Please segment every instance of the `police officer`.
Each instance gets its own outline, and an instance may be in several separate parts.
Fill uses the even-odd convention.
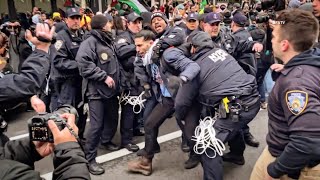
[[[86,118],[83,113],[83,106],[77,107],[82,100],[81,93],[82,85],[82,78],[79,73],[78,66],[76,60],[76,56],[80,45],[83,40],[83,32],[80,28],[80,15],[79,8],[73,7],[67,10],[67,15],[66,22],[68,29],[61,30],[57,35],[56,40],[54,46],[56,50],[55,55],[53,59],[53,65],[51,69],[53,75],[55,76],[51,77],[55,85],[55,90],[58,95],[58,101],[57,105],[69,104],[75,107],[78,111],[79,117],[77,124],[79,128],[79,137],[84,140],[84,129],[85,131]],[[55,110],[56,106],[52,108]]]
[[[184,42],[184,38],[179,38],[178,34],[172,34],[169,32],[163,32],[166,24],[163,17],[153,17],[152,19],[157,18],[155,21],[152,20],[152,25],[155,30],[161,33],[167,33],[155,43],[155,35],[150,31],[144,30],[137,34],[135,38],[135,43],[137,51],[139,55],[136,61],[140,61],[146,67],[136,67],[135,72],[143,85],[148,84],[150,89],[156,100],[155,105],[150,114],[146,117],[145,126],[145,147],[138,152],[141,156],[138,160],[134,160],[128,163],[128,169],[132,172],[138,172],[147,175],[151,175],[152,171],[152,161],[154,154],[160,151],[160,147],[157,140],[159,129],[162,123],[174,113],[174,102],[173,98],[176,94],[172,91],[169,92],[168,87],[170,86],[167,79],[163,77],[161,69],[160,56],[157,60],[150,54],[154,52],[154,47],[158,48],[163,47],[160,43],[164,43],[167,46],[178,45]],[[162,16],[162,13],[157,14]],[[162,40],[162,42],[158,42]]]
[[[124,69],[123,73],[127,80],[125,89],[124,93],[133,96],[137,96],[141,93],[140,86],[134,75],[134,65],[133,65],[136,55],[136,49],[134,43],[134,35],[142,30],[142,17],[137,14],[133,12],[127,16],[127,30],[119,36],[116,43],[116,47],[119,61]],[[132,137],[135,131],[137,135],[145,135],[141,131],[137,122],[142,117],[143,111],[136,115],[133,111],[133,106],[125,102],[121,102],[121,128],[122,146],[127,148],[129,151],[133,151],[135,152],[139,150],[138,146],[132,143]],[[134,123],[137,127],[134,127]],[[136,121],[136,123],[133,122]]]
[[[238,161],[244,162],[243,154],[245,149],[245,144],[242,132],[242,128],[254,118],[260,109],[259,102],[259,97],[254,76],[247,74],[241,67],[233,57],[223,50],[219,48],[215,48],[210,36],[204,32],[200,32],[193,37],[191,43],[192,43],[191,52],[193,56],[192,60],[196,61],[200,67],[200,72],[198,78],[198,82],[192,84],[194,86],[187,86],[190,93],[184,93],[183,95],[188,98],[195,97],[204,106],[217,107],[219,108],[220,116],[213,125],[216,132],[216,137],[224,143],[228,142],[230,146],[230,154],[239,157]],[[210,158],[205,154],[201,154],[201,161],[204,171],[204,180],[215,179],[223,179],[223,168],[220,155],[214,158]],[[199,95],[193,93],[198,89]],[[226,68],[229,71],[226,73]]]
[[[215,45],[215,47],[217,47],[221,48],[226,51],[231,55],[238,61],[238,57],[247,52],[254,52],[252,51],[260,52],[263,48],[262,44],[249,40],[251,39],[243,40],[236,36],[232,35],[230,31],[228,29],[220,27],[221,18],[220,14],[214,13],[210,13],[205,17],[204,30],[204,31],[210,34]],[[259,142],[254,138],[250,132],[249,131],[247,126],[246,129],[246,134],[245,138],[247,143],[256,147],[259,145]],[[254,68],[249,68],[252,67],[254,65],[250,66],[246,65],[248,64],[244,64],[238,63],[241,64],[245,71],[251,74],[255,74]],[[239,15],[242,13],[238,13],[235,15]],[[234,162],[231,158],[230,160],[232,162]],[[229,160],[227,157],[226,160]]]
[[[284,66],[270,94],[269,99],[268,113],[269,119],[268,123],[269,131],[267,135],[267,146],[257,161],[250,178],[251,180],[273,179],[319,179],[320,165],[320,153],[319,149],[320,145],[320,133],[319,114],[320,106],[319,97],[320,65],[319,61],[320,49],[311,47],[317,42],[319,27],[318,21],[311,13],[297,9],[283,10],[273,22],[272,45],[274,56],[282,61]]]
[[[247,24],[247,17],[245,16],[241,13],[237,13],[233,16],[231,24],[231,29],[232,33],[231,34],[233,41],[241,42],[242,41],[253,41],[253,40],[249,32],[245,29],[245,25]],[[234,47],[231,47],[235,50],[231,50],[233,57],[237,60],[240,65],[247,73],[252,75],[256,77],[257,73],[257,63],[253,53],[244,53],[238,50],[237,51],[235,46],[233,46]],[[259,143],[249,131],[249,126],[246,126],[244,129],[245,140],[247,144],[254,147],[258,147]],[[224,160],[231,160],[232,163],[232,159],[227,159],[229,158],[225,157]]]
[[[80,74],[84,77],[83,92],[88,100],[90,116],[90,127],[88,134],[86,145],[86,157],[89,162],[89,172],[95,175],[99,175],[104,173],[104,169],[96,162],[97,150],[100,140],[109,140],[109,142],[100,142],[105,145],[112,145],[111,141],[117,129],[118,119],[118,103],[117,94],[119,93],[120,71],[118,61],[116,56],[114,44],[111,31],[112,25],[112,19],[111,15],[97,15],[92,18],[91,26],[93,30],[90,32],[90,36],[81,44],[77,58]]]

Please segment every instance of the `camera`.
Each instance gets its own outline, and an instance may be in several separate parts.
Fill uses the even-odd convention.
[[[275,19],[276,17],[276,15],[274,11],[273,10],[269,10],[267,13],[267,14],[260,15],[256,16],[256,23],[268,23],[269,19]]]
[[[49,113],[41,114],[34,116],[30,119],[28,121],[28,127],[30,140],[33,141],[49,142],[53,143],[54,139],[51,131],[49,127],[48,126],[48,122],[49,120],[53,120],[56,124],[59,129],[60,130],[64,129],[66,126],[67,121],[59,116],[65,113],[70,113],[75,115],[76,117],[76,122],[77,120],[78,114],[75,108],[69,105],[64,105],[60,107],[55,111],[53,113]]]
[[[263,0],[261,3],[261,9],[263,10],[267,10],[271,9],[275,11],[280,11],[285,9],[285,0]]]

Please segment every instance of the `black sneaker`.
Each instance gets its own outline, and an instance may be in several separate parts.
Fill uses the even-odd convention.
[[[242,156],[231,154],[230,152],[222,156],[223,161],[233,163],[239,165],[244,165],[245,163],[245,161],[244,156]]]
[[[100,175],[104,173],[105,171],[103,167],[99,164],[96,162],[94,161],[88,164],[88,166],[89,172],[94,175]]]

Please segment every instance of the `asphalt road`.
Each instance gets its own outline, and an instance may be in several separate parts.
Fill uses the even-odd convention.
[[[183,166],[185,160],[187,160],[187,155],[180,150],[180,146],[181,138],[178,137],[179,133],[179,129],[174,118],[167,120],[160,129],[161,147],[161,152],[155,156],[153,163],[153,174],[147,177],[139,174],[132,174],[127,172],[127,162],[138,157],[135,154],[123,149],[112,153],[102,149],[98,151],[99,160],[104,161],[103,166],[106,171],[104,175],[98,176],[92,176],[93,180],[107,179],[111,180],[115,179],[120,180],[142,180],[146,179],[161,180],[198,180],[202,179],[202,173],[203,173],[201,165],[191,170],[185,170]],[[261,110],[255,119],[250,124],[252,134],[260,141],[260,146],[257,148],[247,146],[245,153],[245,158],[246,162],[244,166],[239,166],[227,163],[224,164],[224,173],[225,180],[248,180],[253,167],[256,161],[266,144],[265,142],[265,138],[267,131],[267,110]],[[12,138],[18,138],[27,133],[27,120],[35,114],[34,112],[26,112],[13,115],[8,119],[9,125],[7,135]],[[35,164],[36,170],[46,177],[51,177],[47,174],[53,171],[52,158],[48,157],[43,159]],[[134,137],[134,143],[140,143],[144,141],[144,137]],[[118,131],[113,141],[118,144],[120,143],[120,136]],[[143,143],[139,145],[143,148]],[[90,126],[88,122],[86,126]]]

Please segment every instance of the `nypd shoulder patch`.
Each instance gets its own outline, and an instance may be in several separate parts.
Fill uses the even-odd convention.
[[[57,51],[62,47],[63,43],[63,41],[61,40],[57,40],[54,45],[54,46]]]
[[[121,38],[117,40],[117,44],[120,44],[128,42],[127,41],[125,38]]]
[[[300,90],[294,90],[286,92],[286,101],[288,108],[294,115],[298,115],[302,113],[305,109],[307,105],[308,101],[308,93]]]

